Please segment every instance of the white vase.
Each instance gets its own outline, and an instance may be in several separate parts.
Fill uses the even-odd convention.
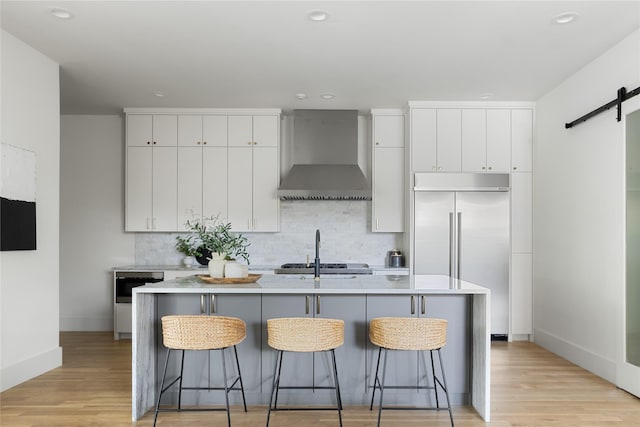
[[[212,253],[211,258],[208,264],[208,269],[210,277],[215,278],[224,278],[225,260],[226,254]]]
[[[235,261],[228,261],[225,265],[225,277],[230,278],[244,278],[248,276],[248,267]]]
[[[182,261],[185,268],[192,268],[192,267],[195,262],[195,258],[191,256],[186,256]]]

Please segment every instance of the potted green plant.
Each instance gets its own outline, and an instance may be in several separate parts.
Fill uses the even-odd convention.
[[[195,236],[192,234],[185,236],[177,236],[175,246],[178,251],[184,255],[183,263],[185,267],[190,268],[196,262],[195,257],[198,257],[202,255],[199,251],[199,245],[197,245],[195,241]]]
[[[177,236],[176,248],[182,252],[185,253],[181,248],[187,248],[183,250],[191,251],[196,257],[218,261],[233,260],[243,258],[249,265],[249,254],[247,249],[250,244],[247,238],[241,234],[235,234],[231,232],[231,224],[221,221],[217,215],[213,217],[206,217],[202,219],[189,220],[184,224],[190,233],[187,237]]]

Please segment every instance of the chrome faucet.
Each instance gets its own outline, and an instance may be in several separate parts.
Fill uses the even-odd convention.
[[[319,229],[316,230],[315,243],[315,250],[314,271],[314,280],[318,281],[319,279],[320,281],[320,260],[319,256],[320,238],[320,233]]]

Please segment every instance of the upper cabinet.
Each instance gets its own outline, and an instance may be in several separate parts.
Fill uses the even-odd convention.
[[[126,109],[127,138],[126,181],[126,231],[185,231],[184,225],[187,220],[218,216],[221,220],[231,222],[233,231],[277,231],[279,227],[279,202],[277,195],[279,176],[278,158],[280,110],[162,109],[158,110]]]
[[[511,111],[511,123],[512,121],[511,136],[512,151],[511,158],[511,170],[514,172],[532,172],[533,132],[533,109],[515,109]]]
[[[462,144],[461,125],[462,118],[460,109],[415,108],[411,110],[411,126],[412,160],[413,170],[425,172],[459,172],[461,168],[461,148]]]
[[[386,112],[384,113],[373,110],[372,115],[372,125],[373,129],[372,136],[373,143],[372,158],[372,173],[373,177],[372,188],[372,232],[404,232],[403,219],[404,221],[404,130],[405,126],[404,116],[401,111],[394,114]]]
[[[412,172],[466,172],[489,173],[507,173],[511,171],[531,171],[533,108],[488,107],[476,106],[461,108],[445,108],[416,105],[410,107],[410,138],[412,154]]]

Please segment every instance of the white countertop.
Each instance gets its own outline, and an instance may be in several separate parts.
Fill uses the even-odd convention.
[[[202,274],[201,272],[207,273],[207,266],[197,264],[191,268],[188,268],[181,265],[130,265],[114,267],[112,271],[130,271],[151,272],[174,271],[192,271],[196,274]],[[383,265],[370,265],[369,267],[375,272],[385,272],[392,273],[395,271],[406,274],[409,270],[408,267],[387,267]],[[273,271],[277,269],[281,266],[271,265],[257,265],[249,264],[249,271]]]
[[[319,294],[490,294],[490,290],[481,286],[461,280],[452,279],[448,276],[430,275],[404,276],[390,276],[360,275],[350,276],[332,275],[322,276],[319,281],[315,281],[312,277],[287,275],[263,275],[256,283],[244,284],[213,284],[207,283],[198,278],[196,274],[167,281],[147,284],[133,289],[133,293],[194,293],[265,294],[306,294],[310,293]]]

